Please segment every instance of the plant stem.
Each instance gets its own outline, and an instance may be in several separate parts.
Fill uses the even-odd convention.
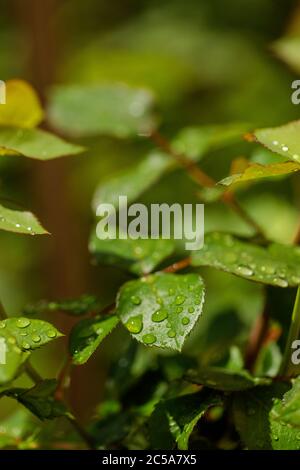
[[[25,365],[25,371],[26,373],[32,381],[36,384],[44,380],[43,379],[41,376],[31,364],[28,360]]]
[[[279,374],[280,376],[289,377],[293,376],[295,369],[291,361],[291,357],[292,345],[294,341],[299,338],[300,330],[300,285],[298,288],[294,306],[292,316],[288,337],[285,348],[285,350]]]
[[[157,131],[155,131],[150,135],[150,139],[162,150],[169,155],[181,165],[185,169],[188,174],[198,185],[206,187],[213,187],[218,183],[208,175],[192,160],[186,155],[181,153],[177,153],[172,147],[171,143]],[[250,226],[255,230],[255,232],[265,239],[266,238],[264,232],[254,219],[247,213],[236,199],[232,193],[227,191],[221,197],[222,202],[224,203],[234,211]]]
[[[191,262],[191,258],[189,257],[187,257],[171,265],[164,269],[163,268],[163,272],[170,273],[174,273],[180,270],[190,266]]]

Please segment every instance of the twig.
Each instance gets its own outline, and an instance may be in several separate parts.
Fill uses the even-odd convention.
[[[269,329],[269,325],[270,319],[268,311],[268,302],[266,301],[263,313],[256,319],[255,323],[250,335],[247,348],[246,347],[245,364],[246,368],[252,372],[254,368],[257,358],[262,347],[264,343]]]
[[[189,257],[187,257],[169,266],[164,269],[163,268],[163,272],[170,273],[174,273],[185,268],[190,266],[191,262],[191,258]]]
[[[55,393],[55,398],[60,401],[63,400],[64,396],[64,390],[66,378],[70,375],[72,364],[72,360],[71,356],[68,355],[63,364],[63,366],[61,370],[58,375],[57,382],[57,387]]]
[[[159,148],[169,155],[185,169],[189,175],[198,185],[211,188],[215,186],[217,182],[203,171],[198,165],[185,154],[176,152],[168,140],[157,131],[151,132],[150,138]],[[223,193],[221,197],[222,202],[224,203],[233,210],[250,226],[260,235],[265,239],[266,238],[264,232],[254,219],[247,213],[235,198],[233,193],[228,191]]]

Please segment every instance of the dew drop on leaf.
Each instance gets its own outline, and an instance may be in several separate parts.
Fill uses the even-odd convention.
[[[139,315],[129,318],[125,325],[129,332],[130,332],[134,334],[139,334],[143,327],[142,316],[143,315]]]
[[[152,334],[147,334],[142,337],[143,342],[148,345],[151,344],[155,343],[156,339],[156,336]]]
[[[152,321],[156,322],[160,322],[165,320],[168,316],[168,312],[164,309],[160,309],[153,313],[152,318],[151,316]]]
[[[30,320],[26,318],[20,317],[22,318],[18,318],[16,323],[18,328],[24,328],[29,326],[30,324]]]

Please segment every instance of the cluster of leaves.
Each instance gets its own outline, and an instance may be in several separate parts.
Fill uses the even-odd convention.
[[[89,430],[92,445],[101,448],[180,448],[300,449],[299,380],[283,382],[274,379],[279,370],[263,362],[253,375],[244,367],[243,350],[234,346],[219,363],[206,365],[199,361],[179,354],[188,336],[195,327],[205,304],[205,287],[201,269],[208,267],[229,273],[249,281],[280,288],[297,287],[300,283],[300,247],[269,242],[264,238],[241,238],[228,233],[213,232],[206,234],[203,249],[185,254],[186,262],[181,266],[182,247],[172,240],[98,240],[93,229],[89,249],[96,261],[125,268],[133,278],[120,287],[114,303],[106,308],[98,298],[87,296],[72,301],[42,302],[26,308],[23,316],[1,320],[0,335],[4,342],[7,358],[6,364],[0,366],[1,396],[15,399],[42,420],[63,417],[74,423],[74,418],[61,398],[61,384],[53,380],[38,381],[32,389],[11,388],[11,383],[24,371],[33,376],[28,362],[31,352],[62,335],[52,324],[35,318],[37,314],[56,310],[82,318],[74,325],[69,338],[69,356],[73,366],[85,364],[117,325],[123,325],[130,335],[130,346],[112,368],[107,387],[107,398],[101,405]],[[120,138],[138,138],[157,137],[157,117],[153,111],[154,99],[148,91],[112,84],[88,87],[59,87],[52,92],[46,117],[48,126],[76,138],[105,134]],[[97,188],[92,202],[95,209],[100,202],[117,205],[118,195],[125,195],[131,203],[172,171],[181,167],[192,176],[199,162],[208,152],[228,146],[240,140],[249,129],[249,125],[232,123],[222,126],[189,127],[180,131],[169,144],[152,151],[133,168],[128,169]],[[45,118],[37,97],[28,84],[20,81],[12,81],[7,83],[8,105],[0,108],[0,154],[11,156],[17,155],[44,160],[85,151],[81,146],[67,143],[54,135],[35,127]],[[228,202],[236,209],[235,195],[244,184],[263,178],[287,175],[300,170],[299,121],[276,128],[257,130],[247,136],[282,157],[282,161],[265,165],[244,161],[237,171],[200,195],[207,200]],[[14,211],[0,205],[0,229],[29,234],[47,234],[32,213]],[[9,433],[1,440],[3,447],[12,443]],[[156,354],[163,349],[173,351],[172,355]],[[188,268],[188,272],[178,273],[181,267]]]

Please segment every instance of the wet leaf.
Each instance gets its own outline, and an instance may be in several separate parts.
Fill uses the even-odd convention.
[[[223,399],[214,392],[207,393],[205,392],[199,392],[161,401],[156,407],[150,418],[149,428],[151,444],[154,449],[173,449],[175,441],[179,450],[187,450],[190,436],[197,423],[211,407],[222,405]]]
[[[300,163],[300,120],[289,123],[278,127],[271,128],[259,129],[254,132],[254,135],[258,142],[262,144],[272,151],[281,155],[288,159]]]
[[[41,225],[34,215],[30,212],[12,210],[0,205],[0,230],[4,230],[6,231],[25,234],[29,235],[48,234],[48,233]]]
[[[192,330],[201,314],[204,301],[204,285],[201,277],[196,274],[181,275],[157,273],[138,280],[128,282],[120,289],[117,300],[117,312],[122,322],[133,337],[147,346],[156,346],[162,348],[168,348],[180,351],[187,336]]]
[[[268,165],[262,165],[257,163],[251,164],[241,173],[234,174],[220,181],[219,184],[226,186],[231,186],[232,184],[239,183],[247,181],[258,180],[262,178],[281,176],[300,171],[300,163],[294,162],[283,162],[281,163],[276,163]]]
[[[210,266],[215,268],[253,281],[285,288],[289,286],[296,286],[300,284],[300,248],[290,245],[283,245],[274,243],[265,248],[253,244],[249,242],[241,241],[231,235],[222,233],[210,233],[205,235],[205,239],[204,246],[201,250],[192,252],[192,266]]]
[[[64,313],[68,314],[72,316],[81,316],[99,309],[103,306],[101,301],[97,297],[90,295],[84,295],[77,299],[69,299],[56,301],[52,301],[42,300],[30,305],[26,306],[23,310],[23,315],[32,315],[41,314],[45,312],[55,312],[60,311]]]
[[[43,119],[43,111],[37,95],[33,88],[26,82],[21,80],[10,80],[6,82],[6,103],[4,106],[0,106],[0,126],[26,128],[32,128],[38,125]]]
[[[298,377],[292,381],[292,388],[286,392],[280,401],[276,402],[272,410],[271,415],[273,419],[277,420],[281,423],[291,425],[289,426],[300,428],[300,377]],[[300,429],[298,435],[300,441]]]
[[[233,403],[233,408],[234,422],[242,440],[248,450],[300,450],[300,434],[299,430],[290,428],[274,419],[273,413],[274,405],[276,409],[276,403],[281,400],[285,392],[289,389],[289,385],[280,383],[267,387],[259,387],[245,392],[241,392],[235,395]]]
[[[84,148],[74,144],[69,143],[54,135],[38,129],[26,129],[4,128],[0,128],[0,156],[8,156],[17,155],[44,161],[54,159],[59,157],[78,154],[83,152]]]
[[[119,321],[118,317],[112,314],[111,316],[90,318],[84,319],[75,325],[71,332],[69,343],[69,349],[73,359],[73,363],[77,365],[84,364],[96,350],[105,337],[115,328]]]
[[[62,86],[54,89],[50,100],[49,113],[49,118],[53,126],[67,134],[78,136],[91,136],[101,134],[107,134],[122,138],[140,134],[140,133],[147,134],[152,131],[155,125],[155,121],[152,110],[154,102],[153,97],[149,92],[143,89],[139,89],[131,88],[121,84],[104,84],[100,85],[80,86]]]

